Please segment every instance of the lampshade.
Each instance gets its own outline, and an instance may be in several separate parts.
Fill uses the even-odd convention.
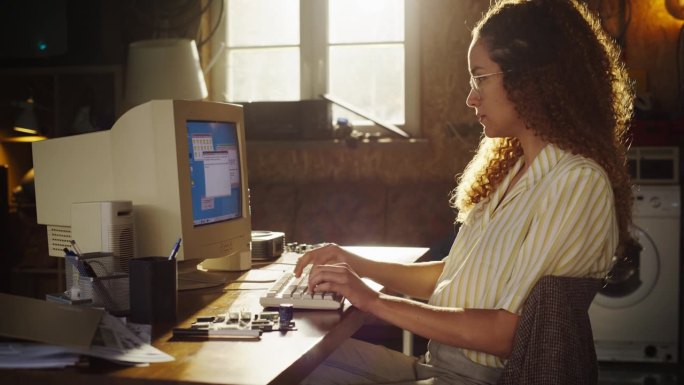
[[[674,17],[678,19],[684,19],[684,1],[682,0],[665,0],[665,3],[667,11]]]
[[[199,57],[195,41],[188,39],[158,39],[134,42],[129,45],[125,90],[125,100],[128,108],[155,99],[174,99],[197,100],[205,98],[208,94],[203,74],[199,62]]]
[[[14,130],[20,132],[27,134],[35,135],[39,132],[37,119],[32,99],[28,99],[27,101],[20,104],[21,110],[19,114],[15,120]]]
[[[0,142],[33,142],[47,139],[41,133],[35,110],[35,105],[33,99],[30,97],[24,101],[11,103],[12,106],[19,107],[20,110],[16,118],[12,129],[7,128],[0,130]]]

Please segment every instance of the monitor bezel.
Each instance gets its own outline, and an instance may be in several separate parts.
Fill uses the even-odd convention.
[[[226,239],[224,235],[233,233],[242,235],[245,224],[251,228],[251,220],[249,206],[249,195],[247,167],[247,154],[242,106],[234,104],[212,102],[199,106],[195,103],[188,103],[184,101],[174,100],[174,120],[177,160],[181,229],[183,234],[193,234],[183,245],[182,249],[179,253],[179,260],[200,259],[206,260],[230,256],[241,251],[233,245],[233,239]],[[239,167],[241,184],[241,216],[233,219],[195,227],[193,219],[189,157],[187,121],[210,121],[230,123],[235,124],[237,136]],[[205,250],[202,255],[191,255],[186,259],[187,250],[196,251]],[[213,254],[207,255],[207,250],[218,250],[218,255]]]

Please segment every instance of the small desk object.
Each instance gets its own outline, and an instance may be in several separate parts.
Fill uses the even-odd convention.
[[[95,384],[99,385],[124,384],[297,384],[304,378],[338,346],[357,331],[370,316],[346,303],[342,310],[295,310],[294,317],[297,331],[263,333],[260,339],[233,339],[179,340],[173,337],[172,330],[176,326],[187,327],[198,317],[216,315],[235,309],[262,310],[258,298],[269,287],[269,283],[260,282],[260,276],[267,274],[264,270],[292,269],[292,265],[282,258],[262,269],[254,269],[243,274],[227,273],[231,282],[223,288],[211,288],[179,292],[178,324],[154,328],[152,345],[175,358],[172,362],[155,363],[142,367],[127,367],[95,359],[86,367],[73,367],[57,370],[0,370],[0,383],[29,385],[34,384]],[[395,247],[348,247],[352,251],[370,259],[408,263],[417,261],[427,252],[427,248]]]

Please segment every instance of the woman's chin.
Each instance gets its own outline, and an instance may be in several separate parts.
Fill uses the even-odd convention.
[[[483,124],[483,131],[485,136],[489,138],[496,138],[501,137],[500,133],[496,130]]]

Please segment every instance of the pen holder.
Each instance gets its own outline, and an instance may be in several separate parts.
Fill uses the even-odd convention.
[[[170,260],[166,257],[149,257],[135,258],[130,260],[130,321],[137,323],[151,324],[172,322],[176,322],[177,296],[177,269],[175,260]]]
[[[80,255],[69,255],[65,256],[65,272],[67,295],[73,300],[92,300],[92,289],[90,283],[86,278],[94,276],[101,277],[122,273],[117,268],[115,263],[114,254],[109,252],[91,252]]]
[[[87,283],[86,287],[89,287],[92,292],[92,306],[105,308],[111,314],[117,316],[123,316],[129,313],[129,274],[119,273],[121,274],[114,274],[101,277],[95,277],[81,278]]]
[[[65,255],[66,263],[66,290],[65,295],[74,303],[86,304],[91,306],[102,307],[112,314],[118,316],[127,314],[129,310],[129,275],[121,271],[113,253],[107,252],[93,252],[80,255]]]

